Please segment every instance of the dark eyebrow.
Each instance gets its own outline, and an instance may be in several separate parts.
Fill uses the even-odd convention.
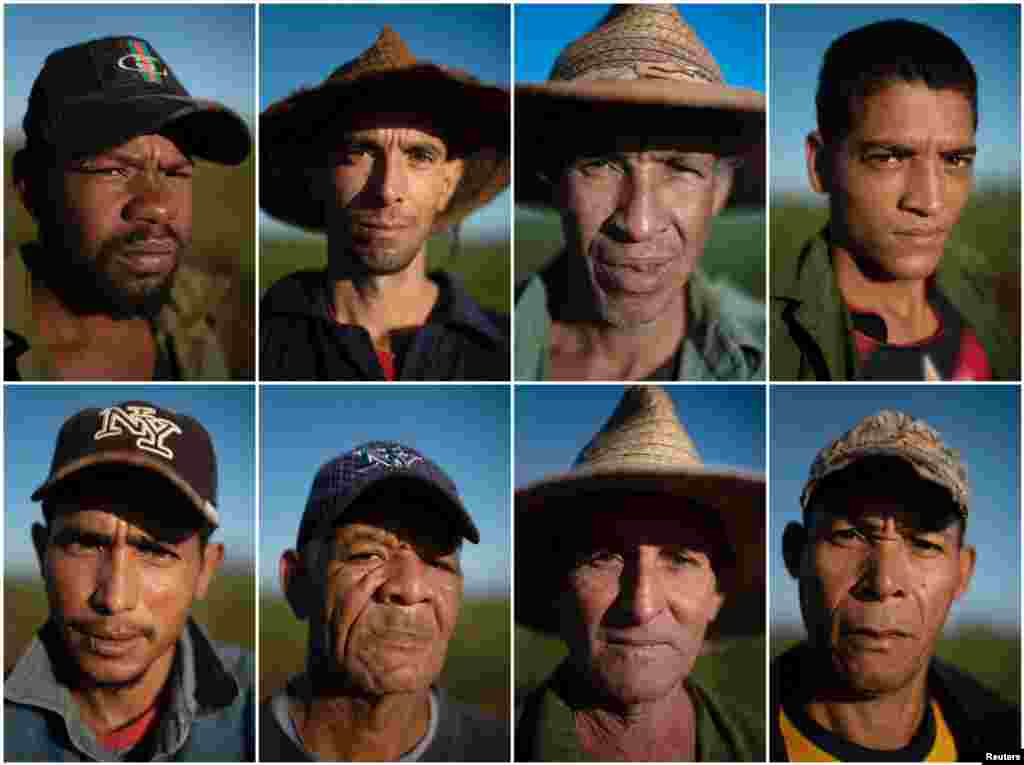
[[[78,528],[71,526],[64,526],[53,538],[53,543],[64,546],[74,543],[82,543],[97,546],[109,546],[113,544],[113,537],[110,535]]]

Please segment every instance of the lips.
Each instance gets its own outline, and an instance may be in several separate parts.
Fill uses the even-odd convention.
[[[118,658],[130,653],[145,636],[144,631],[138,630],[118,630],[86,629],[75,627],[76,631],[84,638],[83,644],[86,650],[105,658]]]
[[[664,277],[674,259],[622,258],[613,258],[598,256],[593,261],[594,274],[599,284],[604,288],[611,291],[636,294],[650,294],[664,288]]]
[[[883,651],[891,648],[897,643],[913,636],[909,633],[898,629],[865,627],[851,627],[842,629],[842,635],[846,642],[866,650],[878,650]]]
[[[117,258],[129,271],[139,275],[163,274],[172,270],[176,262],[179,248],[177,241],[170,239],[154,239],[135,242],[118,250]]]

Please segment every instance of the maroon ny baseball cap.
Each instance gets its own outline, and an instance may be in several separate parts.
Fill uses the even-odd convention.
[[[30,496],[33,501],[43,500],[66,480],[89,468],[104,465],[120,465],[146,469],[159,474],[186,496],[207,521],[215,527],[220,524],[216,508],[217,492],[217,465],[212,441],[204,427],[192,417],[142,401],[130,401],[103,408],[86,408],[65,421],[59,433],[48,479]]]
[[[57,50],[49,55],[33,85],[23,125],[29,148],[60,152],[69,156],[88,156],[117,146],[137,136],[156,133],[172,128],[190,154],[219,163],[237,165],[249,155],[251,144],[250,131],[239,115],[218,102],[191,97],[164,60],[147,41],[136,37],[108,37]]]

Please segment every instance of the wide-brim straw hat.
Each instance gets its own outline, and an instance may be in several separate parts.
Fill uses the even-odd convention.
[[[694,443],[677,416],[670,396],[658,386],[642,385],[628,388],[610,419],[583,450],[570,471],[548,476],[515,492],[516,534],[516,619],[523,625],[545,632],[558,632],[559,573],[556,563],[562,536],[601,517],[577,498],[602,491],[652,493],[681,498],[680,513],[712,513],[718,520],[735,557],[735,568],[724,581],[727,599],[714,631],[715,635],[757,630],[763,622],[765,551],[765,477],[734,469],[705,466]],[[751,603],[761,603],[759,613],[739,614],[735,609],[750,609]]]
[[[516,203],[540,206],[552,205],[550,183],[543,179],[561,164],[590,150],[607,152],[607,136],[651,137],[656,143],[667,140],[689,150],[710,152],[722,156],[736,156],[765,143],[765,96],[757,91],[727,85],[715,59],[673,5],[616,5],[595,29],[566,47],[556,61],[547,82],[515,87],[517,160]]]
[[[339,67],[319,86],[303,89],[267,108],[260,117],[260,206],[276,219],[317,232],[326,228],[324,204],[314,196],[309,170],[323,166],[345,122],[388,111],[426,116],[443,131],[451,154],[453,145],[464,163],[462,178],[446,209],[434,219],[435,233],[457,223],[495,197],[510,181],[510,91],[482,83],[467,72],[418,60],[394,29],[386,25],[372,46],[355,59]]]

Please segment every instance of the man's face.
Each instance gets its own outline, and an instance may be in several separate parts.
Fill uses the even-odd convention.
[[[952,603],[964,593],[970,581],[975,557],[973,548],[963,545],[956,522],[938,530],[923,511],[912,511],[908,503],[866,486],[863,490],[829,493],[827,508],[814,511],[800,567],[801,607],[811,640],[830,654],[833,666],[848,689],[858,694],[875,695],[901,689],[924,675]]]
[[[935,272],[947,241],[972,190],[975,149],[974,116],[967,96],[953,89],[933,90],[923,84],[898,81],[867,97],[853,114],[851,131],[832,149],[822,146],[815,134],[808,139],[808,158],[813,188],[830,194],[832,244],[848,252],[870,277],[882,280],[920,280]]]
[[[98,492],[74,505],[62,504],[46,527],[36,525],[33,536],[46,583],[51,617],[57,624],[68,654],[72,657],[87,685],[114,687],[163,682],[172,663],[176,643],[186,623],[193,601],[203,597],[224,553],[221,545],[210,545],[203,552],[195,527],[180,527],[157,520],[138,509],[138,504]],[[190,510],[178,515],[187,518]]]
[[[52,199],[38,200],[39,189],[32,189],[26,197],[38,218],[43,242],[54,257],[69,257],[75,273],[87,273],[104,309],[120,314],[152,313],[165,301],[174,275],[192,240],[192,187],[193,163],[172,140],[162,135],[143,135],[93,157],[70,161],[44,185]],[[88,288],[80,283],[68,285],[73,291]],[[25,194],[24,182],[18,188]]]
[[[378,114],[344,132],[339,146],[330,156],[325,204],[329,238],[343,243],[346,257],[354,259],[356,267],[371,275],[386,275],[402,271],[423,251],[437,216],[444,211],[461,178],[462,161],[449,156],[448,146],[438,130],[428,121],[413,115]]]
[[[712,562],[715,556],[718,533],[695,514],[693,518],[679,512],[679,502],[667,503],[659,498],[639,496],[622,500],[636,505],[599,515],[581,540],[560,601],[561,631],[576,669],[606,701],[620,707],[657,700],[680,690],[699,655],[707,628],[715,618],[724,600]],[[543,592],[523,595],[543,597]]]
[[[325,568],[323,622],[326,626],[333,671],[342,674],[345,684],[372,695],[424,690],[439,677],[461,605],[463,589],[458,543],[445,516],[427,507],[403,508],[411,499],[383,488],[361,501],[359,507],[346,512],[345,521],[334,530],[334,551]]]
[[[651,323],[681,301],[682,290],[704,250],[713,218],[727,201],[732,177],[711,154],[667,148],[645,150],[625,150],[577,159],[563,172],[557,194],[566,242],[572,257],[581,257],[591,297],[603,321],[618,327],[637,328]]]

